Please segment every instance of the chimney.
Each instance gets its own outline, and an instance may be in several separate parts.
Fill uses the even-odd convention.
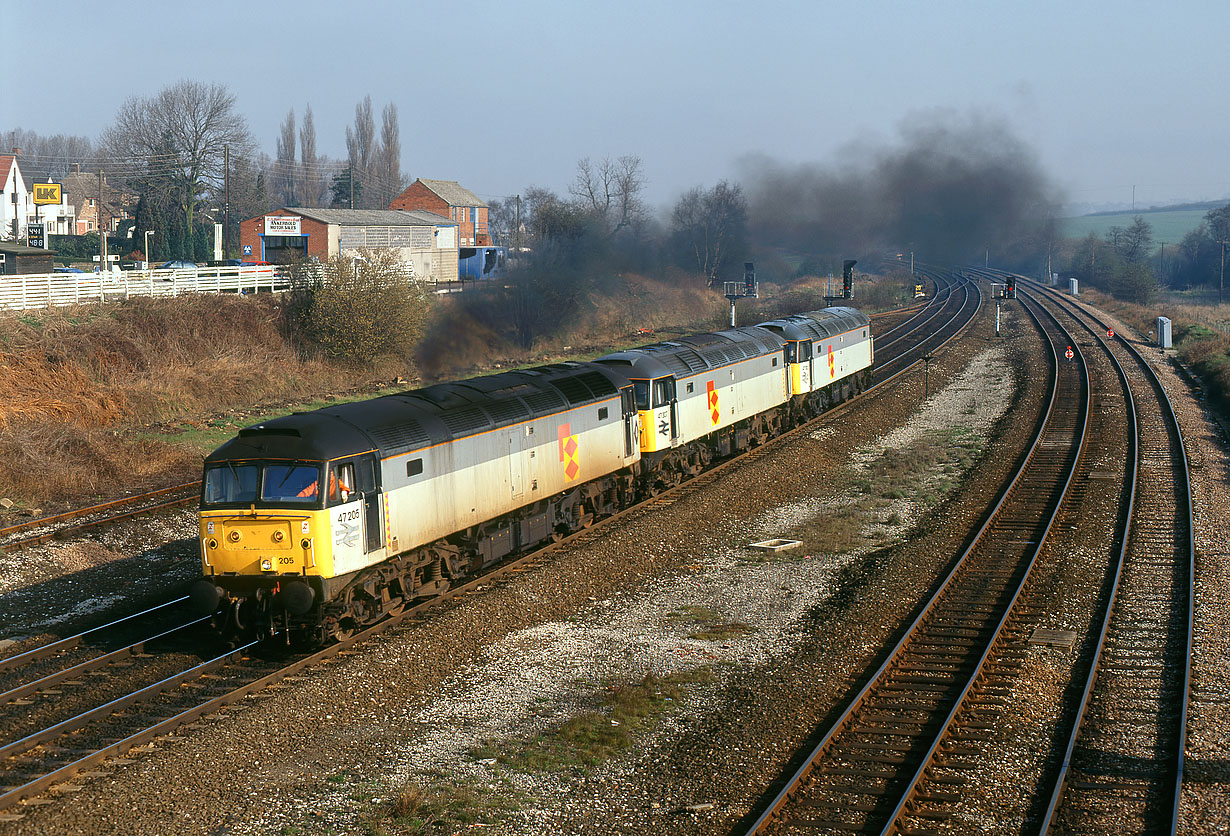
[[[78,174],[80,173],[80,163],[71,163],[71,173]]]
[[[19,147],[12,147],[12,156],[20,156],[23,150]]]

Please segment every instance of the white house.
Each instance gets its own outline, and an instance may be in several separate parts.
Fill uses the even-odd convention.
[[[31,197],[17,162],[17,155],[0,155],[0,184],[3,190],[0,194],[0,240],[16,241],[20,238],[24,238],[29,211],[32,206]]]
[[[45,235],[77,235],[75,207],[68,203],[68,191],[61,189],[61,203],[35,206],[33,195],[21,172],[18,160],[18,149],[14,149],[14,154],[0,156],[0,181],[3,185],[2,199],[0,203],[0,240],[25,240],[27,232],[27,223],[36,220],[45,223]]]

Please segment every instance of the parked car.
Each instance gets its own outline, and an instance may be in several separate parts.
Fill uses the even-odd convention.
[[[242,266],[244,262],[240,259],[224,259],[222,260],[210,261],[209,266],[214,267],[237,266]]]
[[[185,260],[171,260],[158,265],[155,269],[163,270],[170,269],[197,269],[198,265],[193,262]]]
[[[72,267],[54,267],[53,270],[54,273],[85,273],[85,271],[78,268]]]

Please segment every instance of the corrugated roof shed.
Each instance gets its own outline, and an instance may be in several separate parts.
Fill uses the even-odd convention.
[[[425,210],[363,210],[287,207],[283,211],[291,212],[327,224],[336,224],[340,226],[457,226],[457,222]]]
[[[418,178],[421,183],[451,206],[487,207],[486,203],[469,190],[459,185],[458,181],[437,180]]]

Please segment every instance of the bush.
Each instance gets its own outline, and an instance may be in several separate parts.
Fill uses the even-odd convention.
[[[425,324],[429,308],[429,298],[426,292],[402,271],[400,263],[391,252],[364,251],[363,259],[336,257],[322,264],[302,264],[295,269],[296,289],[288,304],[289,322],[301,344],[316,348],[331,358],[366,366],[383,357],[394,357],[407,362],[411,361],[416,344]]]

